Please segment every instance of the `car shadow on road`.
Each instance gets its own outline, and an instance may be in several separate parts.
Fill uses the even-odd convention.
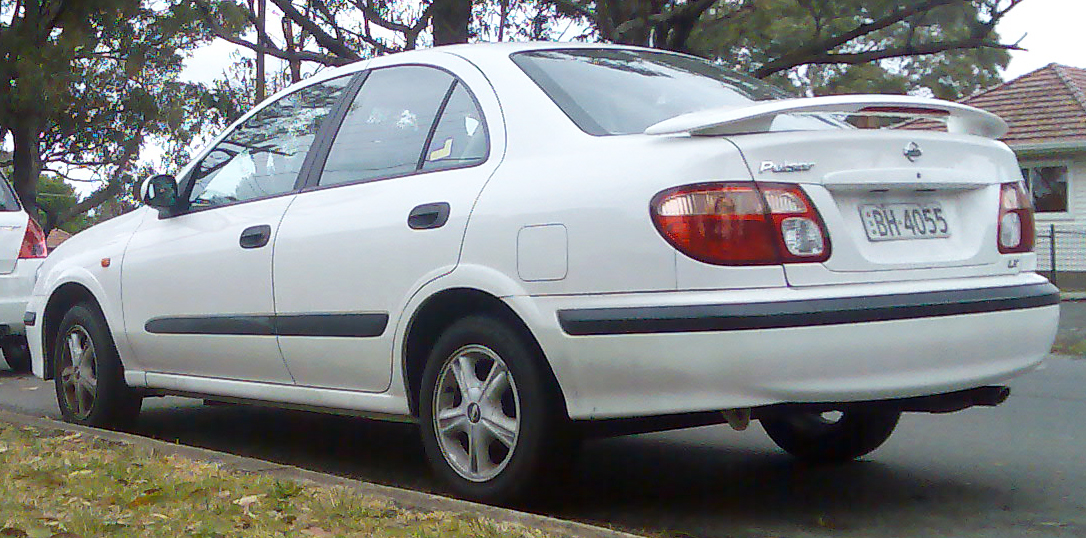
[[[219,405],[144,409],[133,433],[205,448],[227,452],[388,485],[428,490],[429,477],[420,440],[414,425],[374,421],[352,417],[242,405]]]
[[[839,465],[811,466],[800,464],[761,441],[752,443],[730,433],[709,440],[680,434],[658,434],[587,442],[575,466],[557,489],[515,508],[637,531],[686,536],[764,536],[770,531],[788,535],[800,529],[804,532],[865,535],[894,521],[897,529],[910,522],[927,521],[937,512],[938,518],[975,517],[977,512],[1008,503],[1010,493],[997,487],[963,483],[879,461],[877,452],[868,460]],[[383,484],[446,494],[430,473],[416,428],[412,425],[372,421],[356,418],[242,405],[145,409],[135,433]],[[764,436],[758,431],[746,433],[757,439]]]
[[[936,520],[974,519],[978,513],[1009,502],[1010,492],[995,487],[959,482],[921,473],[879,460],[877,452],[865,460],[833,465],[805,465],[764,444],[740,442],[735,445],[685,443],[672,437],[655,435],[599,441],[586,447],[578,469],[564,495],[546,500],[536,509],[592,522],[679,536],[790,536],[811,534],[877,536],[889,528],[901,532],[915,526],[918,535],[926,535],[925,528]],[[748,434],[762,438],[761,431]]]

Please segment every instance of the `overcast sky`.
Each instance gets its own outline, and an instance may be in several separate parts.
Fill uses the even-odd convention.
[[[1004,77],[1011,79],[1053,62],[1086,69],[1086,0],[1027,0],[1012,10],[997,28],[1005,42],[1014,42],[1025,36],[1019,45],[1029,50],[1012,52],[1012,58]]]

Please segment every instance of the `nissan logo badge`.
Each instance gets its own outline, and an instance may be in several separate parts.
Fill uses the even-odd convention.
[[[911,162],[914,162],[924,154],[919,146],[919,145],[914,142],[910,142],[904,149],[903,152],[904,156]]]

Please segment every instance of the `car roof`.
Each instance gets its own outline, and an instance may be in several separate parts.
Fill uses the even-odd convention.
[[[358,60],[349,64],[324,70],[304,80],[294,84],[272,96],[276,98],[281,94],[285,95],[301,87],[345,75],[365,70],[371,61],[379,61],[383,64],[408,63],[415,61],[422,61],[436,54],[450,54],[469,60],[486,57],[505,56],[520,52],[543,50],[572,49],[594,49],[639,50],[658,52],[669,52],[655,49],[626,45],[618,45],[598,43],[568,42],[517,42],[457,44],[418,49]]]

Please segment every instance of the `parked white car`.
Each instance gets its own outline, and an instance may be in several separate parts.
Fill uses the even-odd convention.
[[[47,254],[46,239],[42,229],[23,208],[10,184],[4,179],[0,179],[0,350],[8,367],[18,373],[30,370],[31,360],[25,335],[24,316],[28,300],[34,287],[37,272]]]
[[[779,90],[692,57],[628,47],[562,44],[502,44],[446,47],[387,56],[328,71],[276,94],[232,125],[177,176],[155,176],[144,185],[145,207],[78,234],[47,259],[27,311],[35,374],[55,380],[63,417],[80,424],[107,425],[135,417],[142,397],[172,394],[348,413],[418,423],[435,472],[462,496],[493,501],[523,494],[564,460],[578,438],[727,422],[739,429],[755,418],[784,450],[811,460],[847,460],[873,451],[890,435],[902,411],[942,412],[1003,402],[1008,391],[998,383],[1037,367],[1054,341],[1059,292],[1035,271],[1033,213],[1012,152],[996,139],[1007,127],[998,117],[973,108],[937,100],[883,95],[788,99]],[[887,114],[944,118],[949,132],[856,129],[840,115]]]

